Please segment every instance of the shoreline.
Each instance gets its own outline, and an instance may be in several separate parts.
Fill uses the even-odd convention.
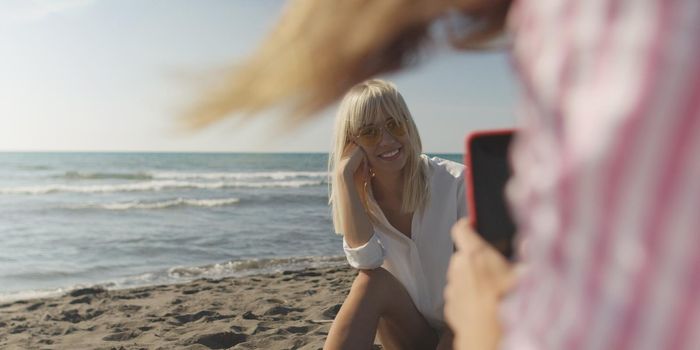
[[[155,286],[185,284],[201,279],[214,279],[241,278],[258,275],[268,275],[282,272],[299,271],[314,268],[323,268],[342,267],[347,265],[345,255],[328,255],[326,256],[305,256],[269,257],[242,259],[202,265],[185,266],[181,265],[155,270],[99,281],[76,283],[76,284],[57,287],[4,291],[0,291],[0,305],[22,300],[27,300],[56,298],[79,289],[98,288],[113,291]]]
[[[185,283],[158,285],[125,289],[107,290],[96,287],[72,290],[59,297],[29,299],[0,303],[0,348],[140,349],[321,349],[331,323],[344,299],[356,274],[348,265],[291,270],[273,273],[215,279],[198,279]]]

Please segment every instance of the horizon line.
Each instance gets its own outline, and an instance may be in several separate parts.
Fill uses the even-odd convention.
[[[330,152],[310,151],[203,151],[191,150],[187,151],[177,150],[0,150],[0,154],[15,153],[143,153],[178,154],[327,154]],[[461,152],[429,151],[424,151],[425,154],[440,154],[461,155]]]

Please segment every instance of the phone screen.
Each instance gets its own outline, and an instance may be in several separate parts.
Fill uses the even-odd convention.
[[[467,167],[467,187],[469,214],[475,229],[480,235],[506,257],[512,259],[514,255],[513,239],[515,234],[515,227],[507,206],[504,192],[506,183],[512,174],[508,159],[508,151],[513,135],[512,129],[505,131],[477,132],[467,137],[467,148],[465,163]]]

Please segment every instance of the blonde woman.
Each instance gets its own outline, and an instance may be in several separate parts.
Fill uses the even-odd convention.
[[[376,334],[387,349],[435,349],[442,340],[441,348],[451,348],[451,337],[445,330],[442,311],[445,275],[453,247],[449,232],[454,223],[466,214],[463,183],[463,165],[438,158],[429,158],[421,153],[421,141],[414,122],[403,98],[392,84],[379,80],[370,80],[354,86],[345,96],[337,114],[334,149],[330,156],[331,201],[335,230],[344,236],[344,250],[350,265],[360,270],[331,328],[325,345],[325,349],[370,349]]]

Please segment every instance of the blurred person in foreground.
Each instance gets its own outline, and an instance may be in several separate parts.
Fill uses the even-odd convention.
[[[456,349],[700,349],[700,301],[695,297],[700,286],[700,217],[700,47],[700,2],[696,0],[522,0],[514,2],[498,0],[433,1],[387,0],[292,0],[279,23],[257,51],[231,74],[225,85],[207,94],[190,119],[197,126],[207,125],[233,112],[254,112],[283,101],[302,116],[326,106],[360,80],[410,65],[429,38],[429,25],[443,17],[466,19],[451,28],[455,48],[479,49],[506,30],[513,64],[522,87],[522,100],[518,108],[519,132],[510,151],[514,173],[507,190],[522,245],[519,257],[525,268],[515,276],[511,267],[461,221],[452,230],[458,250],[448,273],[445,315],[454,332]]]

